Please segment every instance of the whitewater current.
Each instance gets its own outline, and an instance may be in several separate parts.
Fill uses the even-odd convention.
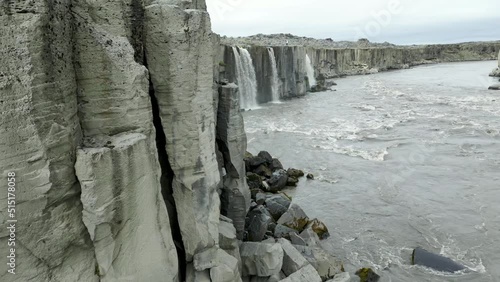
[[[479,62],[444,64],[418,67],[412,69],[338,79],[336,92],[309,93],[304,98],[292,100],[279,104],[262,105],[261,109],[244,113],[250,152],[268,151],[286,166],[302,169],[315,175],[316,180],[301,180],[298,187],[288,191],[311,218],[317,217],[326,223],[333,235],[323,243],[324,247],[343,260],[347,271],[353,271],[361,267],[373,267],[382,277],[382,281],[500,281],[500,92],[486,89],[498,80],[487,76],[497,62]],[[467,272],[453,274],[440,273],[425,268],[411,265],[411,252],[417,246],[441,254],[467,266]]]

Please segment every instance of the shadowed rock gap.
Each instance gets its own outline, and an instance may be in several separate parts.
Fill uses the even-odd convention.
[[[149,79],[149,93],[152,105],[153,121],[156,133],[156,142],[159,162],[161,169],[161,177],[160,179],[162,195],[168,212],[172,236],[177,250],[178,261],[179,265],[179,275],[180,281],[184,281],[186,274],[186,259],[185,250],[182,238],[181,231],[177,215],[176,205],[174,200],[172,183],[174,177],[174,173],[168,159],[168,155],[166,149],[166,136],[161,121],[159,106],[151,79]],[[144,53],[144,65],[148,68],[146,55]]]

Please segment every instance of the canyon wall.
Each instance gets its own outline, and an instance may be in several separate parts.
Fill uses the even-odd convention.
[[[252,56],[253,64],[255,68],[258,88],[257,99],[259,103],[264,103],[272,100],[271,80],[272,81],[271,61],[268,54],[268,48],[274,49],[281,86],[279,92],[281,98],[286,99],[305,95],[311,86],[307,78],[306,69],[306,54],[310,57],[315,73],[316,78],[325,79],[348,75],[370,74],[388,70],[409,68],[417,65],[447,62],[456,62],[486,60],[496,59],[500,48],[500,42],[485,42],[483,43],[473,43],[438,45],[398,47],[344,48],[324,48],[297,46],[269,46],[250,45],[246,46]],[[230,45],[222,45],[221,48],[224,55],[220,57],[220,63],[225,66],[222,76],[231,82],[237,82],[235,74],[234,54]]]
[[[0,195],[0,244],[4,260],[10,246],[16,250],[14,264],[1,263],[0,281],[198,281],[207,275],[215,281],[220,277],[239,277],[237,244],[231,242],[227,254],[219,246],[221,212],[235,222],[234,236],[242,237],[244,220],[250,204],[250,193],[246,182],[243,159],[246,148],[246,139],[237,97],[237,88],[224,89],[215,84],[219,70],[214,66],[219,44],[218,37],[212,33],[205,1],[148,0],[74,1],[18,1],[3,2],[0,11],[0,111],[0,170],[2,174],[1,190],[7,191],[6,175],[16,173],[16,190],[9,197],[15,197],[15,212],[7,210],[7,192]],[[210,263],[196,255],[213,248],[222,258]],[[7,227],[15,225],[15,241]],[[225,227],[225,235],[230,237],[232,230]]]

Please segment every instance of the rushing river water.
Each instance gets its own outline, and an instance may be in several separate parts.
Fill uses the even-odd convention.
[[[497,80],[486,76],[497,64],[493,61],[434,65],[367,76],[350,77],[337,80],[336,92],[311,93],[300,99],[291,100],[284,103],[263,105],[261,109],[244,113],[250,153],[267,150],[287,167],[299,168],[316,175],[315,181],[300,180],[299,187],[290,191],[294,201],[302,207],[310,217],[317,217],[328,225],[333,236],[324,242],[324,246],[345,262],[346,270],[351,271],[364,266],[373,267],[382,277],[381,281],[500,281],[500,91],[485,90]],[[450,275],[410,265],[411,251],[418,246],[449,257],[469,267],[467,272]]]

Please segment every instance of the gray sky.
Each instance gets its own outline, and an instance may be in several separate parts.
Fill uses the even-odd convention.
[[[221,35],[236,36],[245,36],[260,33],[268,34],[277,33],[291,33],[297,35],[318,38],[331,38],[335,40],[356,40],[362,37],[367,37],[370,41],[381,42],[387,41],[398,44],[442,43],[489,40],[500,40],[500,0],[339,0],[206,0],[212,21],[213,30]]]

